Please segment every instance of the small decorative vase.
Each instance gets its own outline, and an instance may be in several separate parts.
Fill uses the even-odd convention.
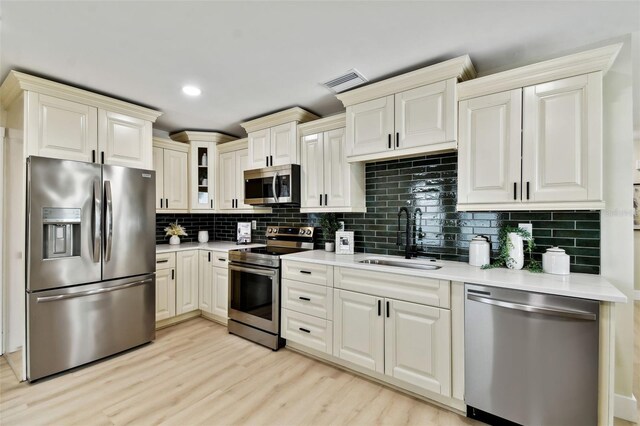
[[[199,231],[198,234],[198,241],[201,243],[205,243],[209,241],[209,235],[208,231]]]
[[[176,235],[172,235],[169,241],[170,246],[171,245],[176,245],[180,244],[180,237]]]
[[[524,264],[524,254],[523,237],[516,233],[509,233],[508,238],[510,243],[509,248],[509,256],[506,262],[506,266],[510,269],[519,270],[523,268]]]
[[[335,242],[325,242],[325,251],[329,252],[333,252],[335,249]]]

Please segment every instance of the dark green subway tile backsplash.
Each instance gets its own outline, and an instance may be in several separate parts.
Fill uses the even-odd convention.
[[[480,234],[489,236],[492,243],[492,256],[497,255],[497,238],[500,227],[507,225],[515,226],[519,223],[533,223],[534,237],[537,245],[533,257],[541,261],[541,254],[549,247],[556,245],[566,250],[571,259],[572,272],[599,273],[600,263],[600,213],[596,211],[561,211],[544,212],[536,211],[498,212],[456,212],[457,168],[457,154],[451,153],[432,156],[385,161],[366,165],[366,183],[367,213],[336,215],[345,222],[346,229],[355,231],[356,251],[365,253],[403,255],[403,246],[396,245],[398,236],[397,213],[400,207],[418,208],[422,209],[422,220],[418,220],[418,230],[422,230],[424,237],[416,240],[420,254],[446,260],[467,261],[469,244],[474,235]],[[272,214],[211,214],[157,215],[157,243],[164,243],[168,241],[162,229],[176,219],[186,227],[189,234],[183,241],[197,241],[197,230],[209,230],[211,240],[234,240],[237,221],[257,220],[258,228],[253,234],[253,241],[265,242],[264,234],[267,225],[318,225],[319,214],[301,214],[297,208],[274,208]],[[323,246],[322,236],[319,231],[317,249]]]

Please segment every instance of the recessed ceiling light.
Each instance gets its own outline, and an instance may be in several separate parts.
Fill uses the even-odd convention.
[[[200,89],[197,87],[189,85],[185,86],[183,86],[182,90],[186,95],[193,96],[199,96],[201,93],[201,89]]]

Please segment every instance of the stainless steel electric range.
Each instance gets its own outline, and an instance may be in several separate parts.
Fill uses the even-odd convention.
[[[229,311],[228,332],[240,336],[275,350],[283,346],[285,342],[280,335],[281,255],[314,249],[314,227],[300,227],[268,226],[266,232],[266,247],[231,250],[229,254]]]

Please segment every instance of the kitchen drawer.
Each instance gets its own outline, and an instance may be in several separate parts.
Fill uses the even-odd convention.
[[[164,253],[156,254],[156,269],[168,269],[175,268],[176,262],[176,257],[175,253],[171,252],[172,253]]]
[[[281,336],[289,341],[332,355],[333,327],[333,322],[289,310],[287,309],[282,309]]]
[[[430,278],[381,272],[352,268],[336,268],[334,277],[335,287],[381,297],[386,297],[409,302],[443,308],[450,308],[450,282],[446,280],[441,280]]]
[[[228,268],[228,253],[226,252],[212,252],[212,258],[213,266],[217,267]]]
[[[306,283],[285,279],[282,280],[282,307],[287,309],[325,319],[333,319],[333,288],[329,287]]]
[[[289,260],[283,260],[282,265],[282,277],[285,279],[289,279],[314,284],[332,287],[333,285],[333,267],[328,265],[319,264],[315,263],[301,262]]]

